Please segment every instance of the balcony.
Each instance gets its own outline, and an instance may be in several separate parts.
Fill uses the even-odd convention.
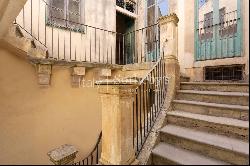
[[[117,6],[126,10],[130,12],[135,14],[136,12],[136,2],[133,0],[116,0],[116,4]]]

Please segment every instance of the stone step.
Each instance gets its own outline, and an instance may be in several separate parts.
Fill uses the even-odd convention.
[[[248,93],[249,91],[249,84],[245,83],[228,83],[210,82],[181,82],[181,90],[191,90],[208,91],[216,91],[233,92],[243,92]]]
[[[197,153],[229,163],[234,164],[244,165],[249,163],[248,156],[249,158],[249,143],[239,140],[219,135],[203,132],[192,129],[171,125],[168,125],[161,129],[160,134],[160,141],[163,142],[168,143],[177,147],[182,148],[193,151]]]
[[[225,104],[230,104],[248,106],[249,104],[249,93],[237,92],[228,92],[210,91],[206,91],[188,90],[178,90],[177,93],[176,99],[181,100],[188,100],[204,102],[212,103]]]
[[[184,76],[181,75],[180,77],[180,81],[183,82],[189,82],[190,81],[190,77]]]
[[[153,149],[152,154],[152,164],[155,165],[228,165],[230,164],[211,158],[207,157],[191,151],[176,147],[172,145],[165,143],[160,143]]]
[[[247,141],[249,138],[249,122],[230,118],[221,117],[217,117],[192,113],[180,111],[173,111],[167,113],[167,123],[170,124],[179,126],[186,127],[202,131],[205,131],[211,133],[223,135],[230,137],[239,139]]]
[[[142,63],[137,63],[124,65],[122,70],[125,71],[130,71],[145,70],[151,70],[154,66],[156,63],[157,62],[144,62]]]
[[[225,117],[231,118],[248,121],[249,106],[232,105],[224,104],[210,103],[194,101],[182,100],[174,100],[172,106],[173,106],[173,110],[177,110],[194,113],[199,114],[210,115],[212,116]]]

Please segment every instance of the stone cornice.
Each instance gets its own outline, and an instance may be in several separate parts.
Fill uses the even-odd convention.
[[[179,21],[179,20],[178,16],[174,13],[172,13],[166,16],[163,16],[158,19],[158,23],[161,25],[163,25],[169,22],[174,22],[176,25],[176,27]]]

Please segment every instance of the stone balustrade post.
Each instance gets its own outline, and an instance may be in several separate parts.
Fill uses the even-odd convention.
[[[97,81],[96,84],[99,88],[99,93],[101,98],[102,108],[102,151],[101,155],[100,164],[105,165],[134,165],[138,163],[135,157],[135,150],[133,147],[133,103],[135,96],[135,90],[138,85],[138,80],[128,79],[126,80],[111,80]]]
[[[76,157],[76,155],[78,152],[74,146],[72,145],[64,144],[66,145],[63,145],[55,149],[54,149],[47,153],[48,157],[49,155],[50,161],[51,161],[56,165],[73,165],[74,163],[74,161]]]
[[[176,14],[173,14],[175,13],[165,16],[159,18],[158,22],[160,27],[160,43],[161,53],[164,54],[165,66],[166,76],[169,80],[168,84],[166,100],[166,104],[167,110],[175,96],[177,90],[180,89],[180,66],[178,60],[178,24],[179,20]]]

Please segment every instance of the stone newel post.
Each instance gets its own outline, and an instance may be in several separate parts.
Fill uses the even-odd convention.
[[[99,86],[99,94],[101,95],[102,109],[102,134],[103,132],[102,141],[102,150],[100,162],[103,165],[129,165],[136,164],[135,153],[133,146],[133,102],[135,93],[135,89],[137,86],[137,80],[122,80],[118,82],[110,80],[104,81],[99,81],[95,83]]]
[[[168,109],[172,100],[174,99],[176,92],[180,87],[180,68],[178,60],[178,28],[177,30],[179,20],[176,14],[175,15],[174,13],[167,16],[161,17],[158,20],[160,28],[160,48],[161,48],[164,55],[166,70],[166,77],[168,77],[169,81],[166,101],[167,109]]]

